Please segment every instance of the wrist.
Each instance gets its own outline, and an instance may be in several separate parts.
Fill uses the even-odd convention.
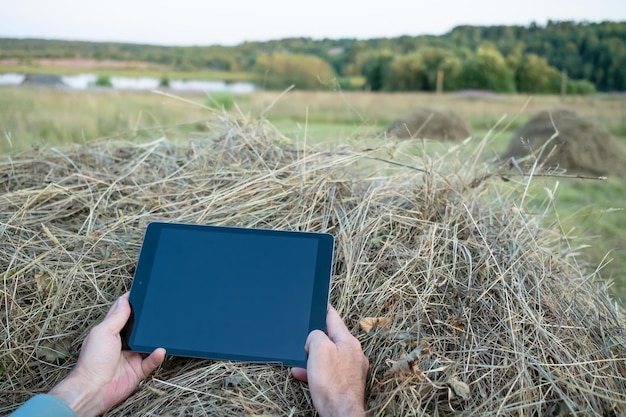
[[[325,412],[320,412],[321,417],[366,417],[365,408],[363,402],[357,401],[358,400],[351,401],[343,399],[338,402],[326,408]]]
[[[343,412],[339,413],[338,416],[347,417],[365,417],[366,415],[364,406],[361,404],[352,404],[354,405],[350,406],[343,410]]]
[[[58,398],[68,404],[78,417],[93,417],[102,413],[100,401],[98,399],[98,394],[96,390],[92,390],[88,384],[83,383],[75,378],[70,374],[48,393]]]

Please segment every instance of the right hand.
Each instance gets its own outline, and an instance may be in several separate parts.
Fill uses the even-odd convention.
[[[369,363],[362,350],[360,342],[351,334],[334,308],[329,305],[327,316],[327,329],[328,335],[319,330],[312,331],[307,338],[305,349],[308,353],[307,369],[299,368],[292,368],[292,375],[297,379],[308,383],[314,405],[320,416],[325,417],[341,416],[348,417],[365,416],[365,387]]]

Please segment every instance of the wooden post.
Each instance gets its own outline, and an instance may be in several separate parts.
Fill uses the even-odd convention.
[[[436,92],[437,94],[441,94],[443,91],[444,72],[442,70],[438,70],[437,75],[436,88]]]
[[[563,69],[562,74],[561,84],[560,101],[563,103],[567,94],[567,84],[568,78],[567,71]]]

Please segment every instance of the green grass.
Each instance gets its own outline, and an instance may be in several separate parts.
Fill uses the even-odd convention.
[[[2,88],[0,95],[0,139],[0,153],[15,152],[35,146],[55,146],[70,143],[81,143],[96,139],[111,137],[152,139],[165,136],[175,138],[206,129],[205,122],[208,118],[210,112],[202,106],[202,101],[195,98],[200,104],[196,106],[149,92],[133,92],[109,91],[98,93],[82,91],[63,91],[50,89],[22,88]]]
[[[554,231],[555,236],[567,237],[571,246],[576,248],[581,255],[576,261],[586,263],[587,270],[591,273],[597,270],[602,278],[612,281],[614,293],[626,307],[626,216],[623,197],[626,193],[626,185],[620,178],[611,178],[605,180],[576,179],[552,177],[538,177],[531,179],[526,195],[524,190],[525,181],[515,177],[511,182],[499,184],[502,188],[513,189],[518,196],[520,205],[525,195],[524,205],[530,216],[538,216],[544,219],[546,226]]]
[[[621,297],[624,304],[626,304],[626,231],[626,215],[624,204],[626,192],[626,187],[622,179],[613,178],[606,181],[597,182],[593,181],[572,180],[563,182],[559,190],[556,194],[555,205],[557,212],[561,214],[560,218],[564,231],[571,234],[589,238],[589,247],[582,250],[595,266],[602,267],[600,272],[603,277],[615,281],[615,290]]]
[[[234,106],[235,102],[237,98],[234,93],[226,92],[213,92],[206,97],[205,103],[207,107],[218,110],[232,110]]]
[[[366,126],[355,123],[338,123],[318,121],[307,122],[306,120],[300,121],[276,117],[272,117],[268,119],[281,133],[288,137],[301,143],[305,142],[332,146],[342,143],[360,143],[363,148],[370,146],[374,141],[370,140],[383,130],[378,126]]]
[[[252,118],[263,115],[288,138],[299,144],[320,144],[331,149],[342,147],[359,152],[385,143],[382,134],[387,123],[405,114],[413,107],[429,104],[437,108],[453,108],[470,123],[474,138],[468,145],[467,155],[505,113],[505,122],[491,132],[485,157],[493,156],[505,148],[514,130],[536,110],[559,103],[555,97],[540,97],[520,117],[516,116],[526,99],[518,96],[468,100],[452,96],[356,93],[349,94],[293,92],[277,100],[279,93],[262,92],[249,95],[215,96],[215,102],[235,107]],[[116,91],[94,92],[12,87],[0,89],[0,154],[12,153],[34,146],[55,146],[70,143],[81,143],[100,138],[149,139],[165,136],[173,140],[206,133],[206,122],[217,110],[206,109],[210,99],[203,95],[185,95],[177,99],[147,92],[124,92]],[[557,190],[551,204],[557,209],[548,220],[559,233],[573,238],[584,237],[584,241],[573,240],[576,245],[584,243],[592,246],[581,250],[592,271],[601,264],[600,276],[617,281],[615,287],[626,305],[626,214],[623,210],[626,192],[626,183],[615,179],[606,181],[568,180],[561,178],[535,178],[532,183],[526,203],[531,210],[542,212],[549,194],[545,189]],[[616,134],[622,131],[626,117],[626,98],[598,96],[584,99],[572,99],[571,105],[603,122]],[[420,157],[424,151],[422,143],[399,143],[391,153],[382,155],[409,163]],[[426,153],[434,158],[447,152],[451,144],[430,143],[426,145]],[[626,146],[626,135],[620,136]]]

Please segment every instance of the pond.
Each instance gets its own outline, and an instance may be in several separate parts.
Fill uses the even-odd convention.
[[[174,79],[169,81],[169,85],[168,89],[180,92],[229,92],[237,94],[243,94],[255,91],[254,84],[247,82],[241,82],[227,83],[223,81],[215,80],[190,80]],[[152,77],[115,77],[110,77],[110,81],[113,89],[124,90],[153,90],[160,87],[160,80]],[[79,75],[62,76],[58,77],[59,82],[55,84],[44,84],[52,87],[67,88],[77,90],[83,90],[103,87],[96,87],[95,83],[98,77],[93,74],[77,74]],[[26,74],[6,73],[0,75],[0,85],[20,85],[26,78]]]

